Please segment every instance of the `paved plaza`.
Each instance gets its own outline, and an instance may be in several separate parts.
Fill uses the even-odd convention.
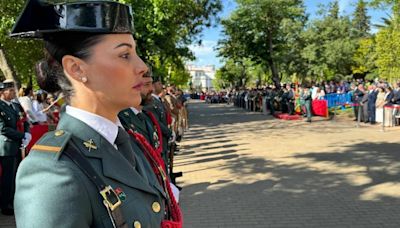
[[[181,154],[176,157],[176,169],[185,173],[179,180],[184,189],[181,196],[185,227],[320,227],[400,227],[400,148],[399,139],[400,129],[392,128],[383,133],[379,126],[362,125],[359,129],[351,119],[342,118],[332,121],[317,119],[311,124],[300,121],[288,121],[278,120],[256,113],[249,113],[237,108],[221,104],[190,103],[190,129],[183,139]]]
[[[400,128],[395,128],[382,132],[379,126],[362,125],[359,129],[351,119],[341,118],[331,121],[320,118],[309,124],[302,121],[287,121],[279,120],[257,113],[250,113],[225,104],[207,104],[200,102],[193,102],[189,104],[190,116],[190,129],[182,140],[180,154],[176,156],[176,171],[184,171],[184,176],[178,179],[180,185],[184,188],[181,194],[181,204],[184,215],[185,227],[191,228],[202,227],[316,227],[320,228],[331,227],[400,227],[400,146],[399,142]],[[14,227],[13,218],[0,216],[0,227]]]

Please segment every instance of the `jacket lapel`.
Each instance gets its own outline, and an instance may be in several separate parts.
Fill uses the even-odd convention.
[[[154,108],[158,115],[160,119],[160,120],[164,122],[164,118],[165,114],[164,106],[162,102],[156,98],[153,98],[154,102]]]
[[[146,135],[147,129],[145,124],[141,119],[140,121],[139,117],[132,112],[131,114],[130,112],[130,118],[135,127],[139,129],[143,135]]]
[[[18,113],[12,108],[7,104],[4,101],[0,100],[1,110],[2,113],[0,114],[4,117],[2,118],[8,118],[9,121],[10,119],[12,123],[15,123],[18,119]]]
[[[57,128],[58,129],[66,130],[74,135],[76,139],[76,145],[85,156],[89,158],[94,158],[101,159],[101,170],[105,176],[116,181],[137,189],[154,194],[156,194],[152,188],[147,184],[147,179],[141,176],[135,168],[137,165],[140,170],[142,166],[136,158],[136,164],[130,164],[126,158],[112,145],[98,133],[90,127],[81,121],[64,113]],[[91,141],[94,147],[90,148],[83,144]]]

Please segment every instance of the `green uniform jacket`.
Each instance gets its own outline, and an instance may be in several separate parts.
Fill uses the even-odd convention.
[[[166,114],[166,109],[165,111],[164,105],[161,101],[156,98],[153,97],[152,102],[144,107],[145,112],[146,111],[149,111],[153,113],[159,122],[163,135],[168,139],[171,137],[172,133],[168,126]]]
[[[22,141],[24,137],[24,133],[25,132],[29,132],[29,123],[26,121],[24,122],[24,132],[20,132],[17,129],[17,122],[23,114],[23,110],[21,106],[17,103],[13,103],[14,109],[7,105],[4,101],[0,100],[0,132],[1,130],[0,137],[0,156],[19,156],[20,152],[19,148],[21,147]]]
[[[162,156],[165,163],[165,164],[169,164],[168,161],[168,150],[169,152],[168,144],[169,140],[172,135],[172,131],[168,128],[168,125],[166,115],[166,111],[162,102],[156,98],[153,97],[153,101],[148,105],[144,106],[144,110],[148,111],[154,114],[154,115],[158,121],[162,132],[163,138],[163,152]]]
[[[143,121],[139,119],[131,109],[128,109],[121,111],[118,116],[125,130],[127,130],[131,129],[143,135],[151,145],[153,144],[149,140],[150,133],[148,133],[147,129],[144,125]],[[131,137],[132,141],[132,144],[134,151],[138,151],[137,156],[143,163],[147,173],[149,173],[148,177],[149,181],[149,182],[153,183],[154,186],[158,186],[159,189],[163,189],[163,188],[159,182],[158,178],[154,172],[153,168],[152,167],[142,150],[142,145],[141,147],[140,142],[136,141],[133,137]],[[151,120],[147,120],[150,121],[151,123]]]
[[[57,132],[50,132],[41,138],[25,160],[23,160],[18,170],[16,183],[16,193],[14,203],[17,227],[39,227],[43,228],[64,227],[113,227],[110,218],[103,204],[102,199],[95,186],[88,178],[67,156],[63,155],[62,151],[70,149],[72,140],[80,151],[88,160],[100,177],[115,189],[119,188],[127,195],[121,206],[124,217],[130,227],[158,227],[164,217],[164,190],[158,186],[150,183],[148,174],[141,160],[132,151],[128,154],[123,151],[119,151],[98,133],[81,121],[67,114],[63,114]],[[93,141],[94,148],[90,149],[84,145],[84,142]],[[133,164],[127,160],[127,156],[132,156],[134,160]]]
[[[149,117],[145,114],[141,115],[145,118],[143,119],[142,119],[137,115],[129,108],[124,110],[120,112],[118,116],[121,122],[125,129],[131,129],[143,135],[151,145],[155,148],[157,147],[158,139],[158,137],[155,131],[151,121]]]

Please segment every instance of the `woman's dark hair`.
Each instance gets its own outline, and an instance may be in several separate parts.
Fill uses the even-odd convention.
[[[44,90],[50,93],[61,91],[63,94],[67,103],[69,103],[69,99],[73,94],[73,88],[70,82],[63,72],[62,63],[62,58],[66,55],[71,55],[84,60],[91,56],[90,48],[100,42],[103,35],[86,33],[58,33],[45,38],[45,58],[36,64],[37,80],[39,86]]]
[[[40,93],[36,95],[36,99],[38,102],[39,103],[43,103],[44,99],[44,97],[45,93]]]
[[[30,95],[32,91],[32,87],[28,87],[24,89],[23,92],[23,96],[29,96]]]

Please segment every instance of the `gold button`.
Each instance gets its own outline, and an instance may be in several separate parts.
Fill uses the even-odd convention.
[[[138,221],[136,221],[133,223],[134,227],[135,228],[141,228],[141,223]]]
[[[156,213],[160,212],[161,208],[160,204],[158,202],[154,202],[152,205],[152,210]]]
[[[56,134],[54,135],[58,137],[63,135],[64,133],[64,131],[62,130],[58,130],[54,133]]]

